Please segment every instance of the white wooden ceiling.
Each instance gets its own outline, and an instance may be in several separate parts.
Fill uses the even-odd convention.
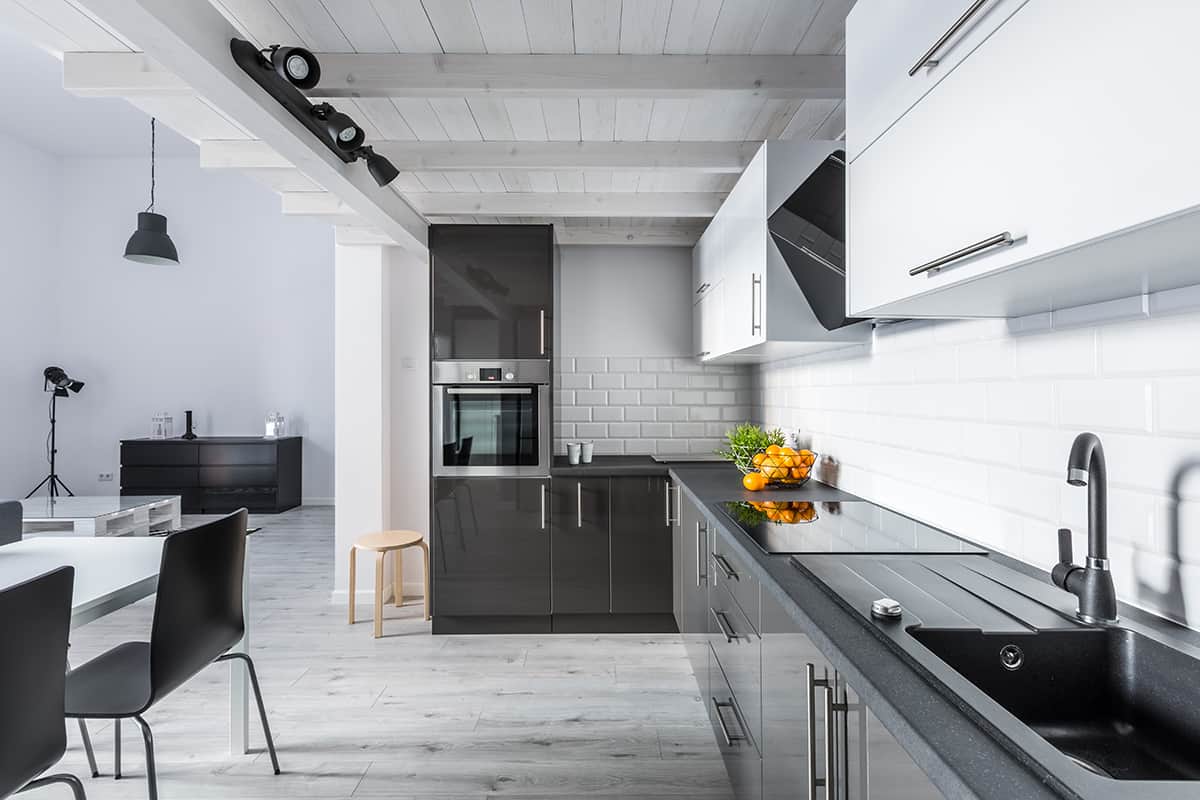
[[[247,38],[260,45],[301,44],[318,53],[742,55],[840,55],[844,48],[844,19],[854,0],[209,0]],[[832,139],[844,134],[843,99],[783,97],[747,91],[676,97],[604,95],[594,92],[572,96],[505,96],[482,93],[443,97],[413,96],[334,97],[328,100],[362,124],[369,142],[749,142],[775,138]],[[728,170],[666,169],[610,169],[596,163],[585,169],[506,169],[500,163],[491,168],[404,171],[391,187],[415,207],[464,212],[426,215],[431,220],[487,222],[563,218],[553,212],[556,201],[569,210],[581,204],[566,195],[593,195],[600,199],[633,193],[673,199],[660,206],[648,196],[642,203],[599,202],[595,211],[569,211],[563,226],[646,231],[661,228],[676,238],[703,228],[703,196],[719,198],[732,187],[738,175]],[[87,11],[88,0],[0,0],[0,18],[54,51],[128,52],[137,46]],[[246,140],[254,137],[204,97],[177,93],[129,93],[130,101],[195,141]],[[320,192],[321,185],[291,168],[240,166],[280,192]],[[676,200],[697,200],[687,220],[669,217]],[[511,208],[539,210],[539,216],[508,216]],[[501,213],[486,214],[494,200]],[[462,196],[480,194],[476,203]],[[517,196],[504,204],[501,195]]]

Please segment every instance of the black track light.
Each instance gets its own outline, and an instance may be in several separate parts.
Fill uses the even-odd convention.
[[[380,187],[384,187],[393,181],[399,174],[399,170],[385,157],[376,153],[371,146],[363,146],[359,152],[360,157],[366,160],[369,173]]]
[[[319,64],[313,53],[303,47],[284,47],[276,45],[270,49],[270,60],[276,72],[282,77],[301,90],[313,89],[319,82],[321,73]]]
[[[336,148],[345,153],[349,154],[361,147],[365,139],[365,135],[361,127],[349,116],[336,110],[333,106],[327,103],[323,103],[313,106],[313,112],[316,117],[321,120],[326,131]]]

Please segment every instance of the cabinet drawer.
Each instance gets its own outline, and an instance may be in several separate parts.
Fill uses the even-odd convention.
[[[709,640],[713,654],[736,701],[743,726],[757,744],[761,741],[762,729],[761,673],[761,637],[751,626],[746,616],[723,587],[714,587],[710,593]]]
[[[227,487],[234,488],[275,486],[277,472],[275,465],[250,465],[234,466],[222,465],[220,466],[202,466],[197,469],[199,485],[206,487]]]
[[[717,533],[712,544],[712,557],[709,572],[714,587],[724,587],[731,595],[747,618],[755,632],[761,632],[760,623],[760,583],[750,572],[742,558],[734,554],[729,544]]]
[[[122,466],[159,465],[194,465],[198,463],[198,446],[192,443],[168,441],[170,442],[130,442],[122,443],[120,449],[120,458]]]
[[[276,445],[273,441],[262,443],[234,444],[213,444],[205,445],[199,448],[199,464],[204,465],[260,465],[276,463]]]
[[[198,471],[197,467],[177,466],[121,466],[120,481],[122,487],[150,488],[161,487],[190,487],[198,485]]]
[[[276,491],[272,488],[212,488],[202,491],[201,500],[205,513],[228,513],[243,507],[250,511],[272,511],[276,506]]]
[[[1028,0],[983,0],[978,4],[973,0],[859,0],[846,19],[847,50],[846,61],[846,138],[848,159],[852,161],[916,104]],[[936,65],[918,67],[927,55]]]
[[[762,771],[763,763],[755,741],[746,729],[745,719],[734,694],[711,651],[709,656],[707,708],[718,746],[723,758],[736,800],[762,800]]]

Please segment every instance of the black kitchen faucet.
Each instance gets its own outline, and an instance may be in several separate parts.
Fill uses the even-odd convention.
[[[1081,433],[1074,440],[1068,460],[1067,481],[1071,486],[1088,486],[1088,553],[1084,567],[1072,563],[1071,533],[1069,529],[1059,529],[1059,563],[1052,568],[1051,577],[1054,584],[1076,595],[1079,601],[1076,616],[1088,624],[1110,624],[1118,621],[1116,594],[1109,566],[1107,550],[1107,534],[1106,465],[1102,446],[1098,437],[1092,433]]]

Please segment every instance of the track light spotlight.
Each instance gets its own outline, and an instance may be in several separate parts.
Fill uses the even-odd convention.
[[[321,73],[319,64],[313,53],[303,47],[284,47],[276,45],[270,48],[270,60],[275,71],[282,77],[301,90],[313,89],[319,82]]]
[[[399,174],[399,170],[385,157],[376,153],[371,146],[363,146],[359,152],[359,156],[367,162],[367,169],[379,187],[383,187],[392,182]]]
[[[343,152],[349,154],[361,147],[365,139],[365,135],[362,129],[347,115],[338,111],[328,103],[323,103],[313,106],[313,114],[321,120],[328,135],[338,149]]]

